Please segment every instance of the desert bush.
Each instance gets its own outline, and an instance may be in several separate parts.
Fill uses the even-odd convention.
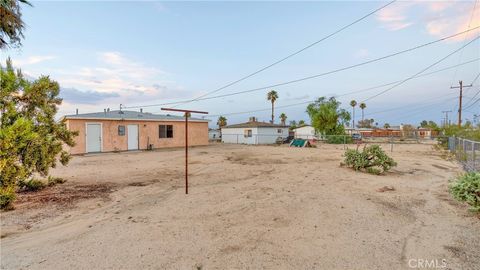
[[[347,144],[353,143],[353,141],[351,137],[346,135],[328,135],[326,139],[326,143],[333,144],[338,144],[349,143]]]
[[[450,192],[455,199],[468,203],[471,207],[470,209],[473,211],[480,212],[480,173],[476,172],[472,172],[463,174],[456,178],[456,180],[450,183],[449,188]]]
[[[62,184],[66,182],[66,180],[60,177],[55,177],[49,176],[47,182],[48,186],[53,186],[57,184]]]
[[[11,209],[12,207],[12,205],[16,197],[15,191],[15,187],[11,186],[12,187],[0,187],[0,209]]]
[[[43,181],[33,178],[32,179],[25,181],[20,181],[18,185],[19,185],[19,188],[25,191],[37,191],[42,189],[46,187],[45,181],[44,183]]]
[[[352,168],[357,171],[364,171],[368,173],[375,174],[379,175],[389,170],[393,167],[397,165],[397,163],[383,151],[379,145],[374,145],[370,146],[365,146],[361,152],[357,149],[347,149],[345,153],[344,165]]]

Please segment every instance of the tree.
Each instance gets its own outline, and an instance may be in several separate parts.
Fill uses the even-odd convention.
[[[21,17],[22,16],[20,7],[20,3],[26,4],[32,6],[29,2],[25,0],[0,0],[0,50],[10,46],[13,47],[17,47],[21,45],[21,40],[24,36],[23,33],[24,27],[24,23]]]
[[[352,108],[352,128],[355,128],[355,107],[357,104],[358,103],[354,100],[351,100],[350,105]]]
[[[424,120],[422,122],[421,120],[420,127],[424,128],[428,128],[436,131],[440,131],[440,127],[433,121],[429,120],[431,121]]]
[[[227,118],[223,116],[220,116],[217,121],[217,124],[221,130],[222,126],[223,127],[227,125]]]
[[[324,97],[319,97],[315,102],[308,105],[307,108],[307,112],[311,119],[311,123],[314,128],[319,134],[326,135],[342,135],[345,133],[344,128],[344,123],[350,121],[350,114],[345,110],[340,108],[341,103],[333,97],[327,99]]]
[[[301,127],[305,126],[306,124],[304,120],[300,120],[298,123],[298,126]]]
[[[293,120],[289,122],[290,130],[292,130],[296,128],[297,126],[297,122],[294,120]]]
[[[391,127],[389,123],[385,123],[383,127],[386,129],[389,129]]]
[[[281,124],[284,126],[286,126],[286,123],[287,117],[285,113],[281,113],[279,117],[281,120]]]
[[[273,125],[274,121],[274,104],[275,102],[278,98],[278,93],[276,91],[272,90],[267,94],[267,100],[271,101],[272,109],[271,122]]]
[[[358,125],[356,125],[360,128],[371,128],[373,127],[374,119],[364,119],[366,120],[362,120],[358,121]]]
[[[413,125],[408,124],[404,124],[402,127],[402,136],[405,137],[412,137],[415,133],[415,129]]]
[[[16,185],[37,173],[42,176],[47,176],[50,168],[54,168],[59,160],[61,164],[66,165],[70,159],[69,153],[63,149],[63,145],[74,146],[74,136],[79,134],[68,130],[64,121],[55,121],[55,115],[63,100],[59,96],[59,86],[57,82],[53,81],[47,76],[43,76],[32,82],[25,80],[19,69],[15,72],[9,58],[5,68],[0,66],[0,95],[1,99],[0,106],[1,117],[0,130],[0,193],[2,197],[2,207],[8,207],[11,201],[4,202],[3,197],[10,191],[14,191]]]
[[[362,112],[362,120],[364,120],[364,109],[366,108],[366,104],[363,102],[361,103],[360,103],[359,107],[361,108]]]

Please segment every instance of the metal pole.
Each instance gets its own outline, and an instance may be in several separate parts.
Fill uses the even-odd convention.
[[[160,108],[163,110],[167,111],[184,112],[185,114],[185,194],[188,194],[188,118],[192,112],[193,113],[208,114],[208,112],[196,111],[192,110],[188,110],[169,108]]]
[[[185,186],[186,184],[185,190],[185,194],[188,194],[188,112],[186,112],[185,115]]]

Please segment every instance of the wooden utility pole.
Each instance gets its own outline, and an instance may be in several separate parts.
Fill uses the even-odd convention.
[[[167,111],[184,112],[185,122],[185,194],[188,194],[188,117],[189,119],[191,113],[208,114],[208,112],[189,110],[178,109],[170,108],[161,108],[161,110]]]
[[[449,124],[448,112],[449,113],[453,111],[450,110],[448,111],[443,111],[441,112],[445,114],[445,121],[444,126],[448,126]]]
[[[472,87],[472,84],[463,86],[463,81],[460,80],[459,82],[459,86],[451,87],[451,89],[456,89],[458,88],[460,90],[459,95],[459,101],[458,118],[458,126],[461,127],[462,121],[462,107],[463,89],[465,87]]]

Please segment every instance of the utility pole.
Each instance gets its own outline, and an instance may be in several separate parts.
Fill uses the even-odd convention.
[[[466,87],[472,87],[472,84],[463,86],[463,81],[460,80],[459,82],[459,86],[451,87],[449,88],[453,89],[457,89],[457,87],[460,91],[459,96],[459,101],[458,118],[458,126],[461,127],[462,121],[462,106],[463,88]]]
[[[443,111],[441,112],[445,114],[445,118],[443,119],[445,119],[444,126],[448,126],[449,124],[448,112],[449,113],[453,111],[450,110],[448,111]]]

